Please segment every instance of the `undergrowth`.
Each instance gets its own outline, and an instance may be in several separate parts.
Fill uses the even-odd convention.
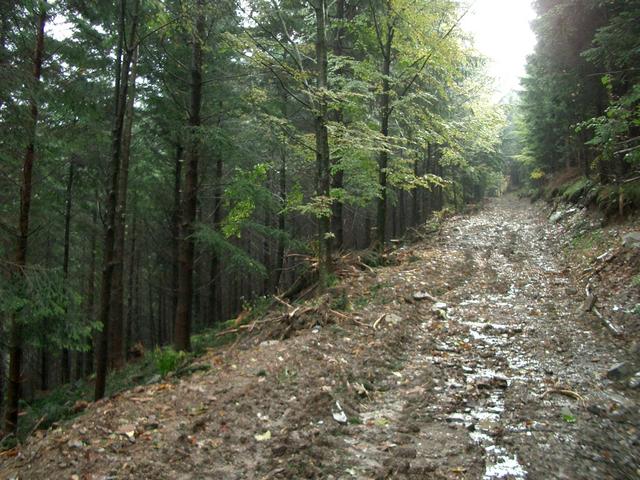
[[[146,352],[140,359],[129,362],[122,369],[110,373],[107,382],[106,398],[137,386],[153,383],[165,378],[169,381],[172,374],[178,376],[181,371],[189,372],[188,365],[208,351],[228,344],[236,338],[236,333],[220,336],[218,334],[236,324],[234,319],[204,330],[191,336],[192,352],[188,353],[175,351],[170,345]],[[76,408],[80,403],[93,401],[95,374],[87,378],[76,381],[39,394],[32,400],[21,399],[19,428],[17,438],[11,436],[1,439],[0,451],[12,448],[38,429],[46,429],[58,423],[69,421],[82,414],[82,408]],[[266,301],[260,300],[254,304],[255,310],[244,319],[248,321],[266,310]]]

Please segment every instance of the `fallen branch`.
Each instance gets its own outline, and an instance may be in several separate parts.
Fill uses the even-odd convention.
[[[374,330],[377,329],[378,324],[386,317],[386,313],[383,313],[372,325],[372,327]]]
[[[329,312],[333,313],[333,314],[342,318],[347,319],[349,318],[349,316],[335,310],[331,309],[329,309]]]
[[[230,334],[238,333],[242,330],[248,329],[252,331],[256,324],[262,324],[267,323],[273,321],[273,319],[265,319],[263,320],[257,320],[249,324],[240,325],[240,326],[222,331],[216,334],[215,337],[219,337]]]
[[[578,393],[574,391],[567,389],[555,388],[547,390],[542,394],[541,398],[544,398],[547,394],[551,394],[555,393],[569,397],[584,403],[585,399]]]
[[[45,414],[38,420],[34,426],[29,432],[25,438],[29,438],[39,427],[46,418],[48,416]]]
[[[365,269],[370,271],[371,273],[375,273],[375,271],[370,266],[365,263],[361,261],[360,261],[356,263]]]
[[[619,337],[623,335],[622,329],[614,324],[610,320],[606,318],[600,313],[596,307],[593,307],[592,311],[611,332],[615,336]]]
[[[273,297],[276,301],[289,308],[293,308],[293,306],[276,295],[273,295]]]
[[[591,286],[590,282],[588,282],[585,288],[586,299],[582,308],[584,312],[591,312],[594,307],[597,300],[596,296],[592,294],[591,290]]]
[[[603,270],[611,261],[617,257],[619,251],[614,252],[608,251],[593,260],[592,262],[601,262],[601,264],[594,269],[593,267],[589,267],[584,270],[582,275],[580,279],[591,278]]]
[[[355,318],[350,319],[356,323],[356,324],[369,328],[373,328],[373,326],[371,325],[360,321]]]

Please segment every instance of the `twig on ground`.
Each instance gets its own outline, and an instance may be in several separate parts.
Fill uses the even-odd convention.
[[[386,317],[386,313],[384,313],[373,323],[372,327],[374,330],[377,329],[378,324]]]
[[[25,438],[29,438],[39,427],[46,418],[47,416],[45,413],[36,423],[33,427],[29,432]]]
[[[287,302],[276,295],[273,295],[273,297],[276,301],[289,308],[293,308],[293,306]]]
[[[612,321],[604,317],[599,311],[596,307],[593,307],[592,311],[611,332],[615,336],[619,337],[623,335],[622,329],[614,324]]]
[[[369,328],[373,328],[373,326],[371,325],[360,321],[355,318],[351,318],[351,320],[355,322],[356,324]]]
[[[553,388],[547,390],[543,393],[541,398],[544,398],[548,394],[557,393],[574,399],[584,403],[585,399],[578,393],[574,391],[567,389],[557,388]]]
[[[329,309],[329,312],[333,313],[333,314],[342,318],[347,319],[349,318],[349,316],[335,310],[331,309]]]

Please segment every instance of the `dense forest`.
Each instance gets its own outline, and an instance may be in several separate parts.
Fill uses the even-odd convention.
[[[236,316],[245,306],[277,291],[287,297],[316,282],[322,289],[333,282],[332,263],[340,250],[369,248],[382,254],[386,245],[443,208],[455,209],[503,189],[500,136],[505,123],[503,109],[492,104],[490,83],[483,72],[484,61],[459,26],[466,10],[453,0],[268,2],[123,0],[112,2],[48,1],[3,2],[1,34],[0,152],[1,298],[2,324],[0,396],[5,397],[6,430],[16,429],[20,399],[95,373],[95,398],[105,395],[106,372],[119,369],[142,349],[172,343],[177,350],[189,350],[191,333]]]
[[[388,246],[434,216],[442,216],[503,192],[508,185],[539,187],[569,169],[580,169],[598,197],[620,208],[640,203],[634,172],[640,159],[640,23],[640,1],[542,0],[536,2],[538,46],[529,61],[522,92],[507,105],[494,103],[492,81],[485,73],[485,61],[461,26],[469,7],[455,0],[118,0],[101,2],[78,0],[0,0],[0,393],[6,433],[17,430],[21,400],[86,377],[94,380],[96,400],[107,393],[107,375],[148,350],[171,344],[176,351],[190,351],[192,334],[215,326],[272,297],[291,298],[310,288],[324,290],[335,282],[334,266],[346,250],[366,250],[373,261],[383,262]]]
[[[539,40],[534,53],[528,60],[527,73],[522,82],[523,90],[518,101],[520,105],[514,127],[516,147],[512,165],[512,177],[517,183],[528,180],[538,187],[547,181],[557,185],[571,176],[582,175],[567,192],[567,197],[585,195],[587,203],[594,203],[604,210],[620,214],[640,207],[639,167],[640,163],[640,42],[640,2],[636,0],[595,1],[565,0],[540,0],[535,2],[538,17],[533,26]]]

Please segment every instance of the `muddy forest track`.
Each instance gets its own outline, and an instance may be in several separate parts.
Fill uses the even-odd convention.
[[[76,478],[373,479],[640,479],[640,422],[638,391],[618,387],[604,377],[608,367],[626,357],[625,346],[579,314],[582,298],[556,248],[557,233],[529,202],[507,197],[494,201],[476,215],[453,218],[435,240],[398,250],[398,265],[374,270],[348,280],[335,293],[349,299],[345,313],[310,330],[301,330],[286,340],[251,339],[223,352],[214,352],[200,360],[214,368],[181,380],[142,387],[95,405],[74,423],[39,435],[14,457],[0,459],[0,478],[53,478]],[[416,299],[423,290],[436,296],[440,303]]]

